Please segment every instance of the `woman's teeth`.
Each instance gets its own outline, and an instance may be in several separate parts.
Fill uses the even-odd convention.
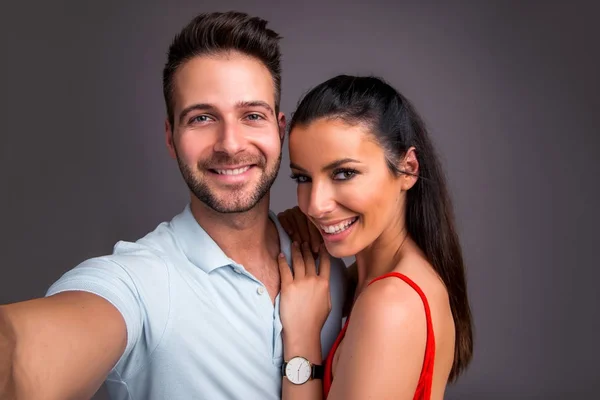
[[[351,225],[359,218],[357,217],[347,220],[335,225],[327,225],[329,226],[322,225],[320,226],[323,231],[329,234],[334,234],[339,233],[347,229]]]

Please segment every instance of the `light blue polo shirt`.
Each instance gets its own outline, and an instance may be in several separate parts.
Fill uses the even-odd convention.
[[[87,260],[63,275],[48,291],[47,296],[72,289],[94,293],[108,300],[120,311],[126,322],[128,337],[125,351],[107,378],[107,388],[112,399],[145,400],[219,400],[242,399],[261,400],[280,399],[282,378],[280,372],[283,356],[278,295],[274,306],[265,287],[239,264],[228,258],[196,221],[187,205],[183,212],[134,243],[121,241],[115,245],[113,254]],[[332,258],[331,279],[332,310],[321,334],[324,359],[341,328],[342,310],[346,287],[343,261]],[[281,249],[290,262],[290,239],[280,225],[275,214],[271,212],[270,217],[278,228]]]

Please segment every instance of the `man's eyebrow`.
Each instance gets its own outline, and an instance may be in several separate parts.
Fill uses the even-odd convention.
[[[266,102],[259,100],[256,100],[252,101],[242,101],[237,103],[236,106],[238,108],[245,108],[260,107],[266,109],[270,114],[274,116],[275,114],[273,108]]]
[[[184,119],[187,115],[188,114],[193,111],[210,111],[215,109],[216,108],[212,105],[207,103],[196,103],[198,104],[194,104],[187,107],[182,110],[179,116],[179,123],[182,124]]]
[[[339,167],[347,163],[360,163],[359,161],[351,158],[345,158],[343,159],[337,160],[330,163],[323,167],[322,170],[325,171],[331,170]],[[290,167],[291,169],[295,169],[303,172],[307,172],[307,170],[293,163],[290,163]]]

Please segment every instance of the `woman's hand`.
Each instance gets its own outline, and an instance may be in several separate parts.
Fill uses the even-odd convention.
[[[319,230],[305,215],[297,206],[291,209],[288,209],[278,214],[278,218],[282,226],[291,238],[294,241],[300,243],[306,242],[310,244],[310,247],[313,253],[318,253],[320,245],[324,241]]]
[[[281,281],[280,313],[283,329],[284,347],[286,351],[298,352],[316,350],[312,348],[317,340],[320,348],[320,333],[331,309],[331,303],[329,282],[330,272],[330,257],[322,244],[319,250],[319,270],[317,270],[314,258],[306,242],[300,247],[296,241],[292,246],[292,254],[293,274],[284,256],[280,255],[279,262]]]

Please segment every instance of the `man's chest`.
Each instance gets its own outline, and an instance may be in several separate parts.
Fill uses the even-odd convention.
[[[259,295],[255,287],[254,295],[234,293],[216,297],[192,296],[187,289],[181,288],[179,295],[172,296],[169,321],[158,346],[154,351],[148,370],[157,387],[147,390],[160,391],[159,385],[178,387],[188,393],[195,393],[197,398],[223,399],[234,398],[250,398],[273,399],[278,398],[281,388],[281,378],[282,349],[280,324],[274,321],[274,310],[268,295]]]
[[[190,268],[191,273],[183,273],[173,278],[173,289],[171,293],[171,316],[168,330],[178,343],[184,343],[198,353],[211,350],[203,347],[213,346],[228,352],[238,352],[247,356],[253,360],[262,360],[276,366],[281,365],[283,355],[282,328],[279,312],[279,296],[274,294],[279,292],[279,270],[275,274],[272,268],[264,268],[259,271],[272,271],[264,274],[233,265],[220,268],[207,275]],[[340,278],[332,271],[331,295],[332,299],[332,310],[322,332],[322,342],[324,355],[326,355],[341,327],[341,309],[344,292]]]
[[[246,270],[249,275],[262,285],[268,294],[272,304],[275,304],[276,297],[278,296],[280,289],[280,278],[279,267],[277,263],[271,262],[269,265],[247,266]]]
[[[186,281],[176,293],[172,293],[171,317],[167,332],[179,343],[184,343],[194,352],[196,348],[200,353],[211,350],[204,348],[215,346],[225,351],[237,352],[249,357],[255,361],[268,361],[271,365],[279,364],[283,353],[281,334],[282,328],[279,313],[279,298],[271,299],[266,285],[254,278],[247,276],[247,272],[233,269],[233,271],[219,271],[225,274],[205,277],[201,280],[193,279]]]

